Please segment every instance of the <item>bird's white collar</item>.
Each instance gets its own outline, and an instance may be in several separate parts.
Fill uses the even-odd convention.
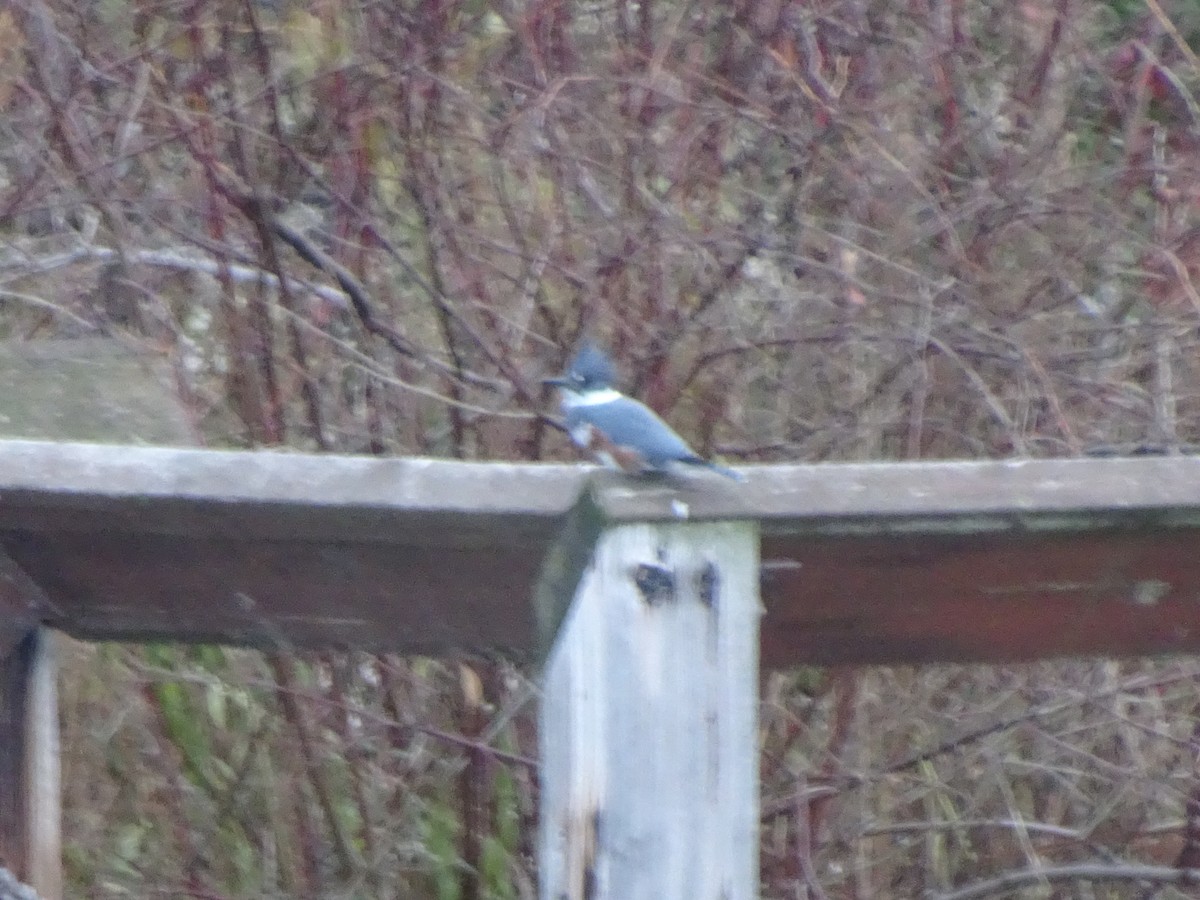
[[[584,392],[577,392],[568,390],[563,392],[563,406],[570,408],[584,407],[601,405],[620,399],[622,395],[612,387]]]

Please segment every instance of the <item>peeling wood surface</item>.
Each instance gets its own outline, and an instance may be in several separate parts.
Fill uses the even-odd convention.
[[[464,647],[534,655],[539,638],[531,598],[544,563],[582,491],[592,485],[596,510],[575,542],[594,542],[600,522],[757,519],[764,540],[762,660],[773,667],[809,662],[911,662],[1021,659],[1081,653],[1142,654],[1200,650],[1200,458],[1164,458],[749,467],[745,485],[712,476],[673,482],[636,481],[577,465],[507,464],[0,441],[0,543],[46,595],[51,609],[38,617],[79,636],[116,639],[214,640],[270,646],[351,646],[429,653]],[[589,546],[559,558],[560,567],[578,572]],[[552,626],[561,612],[543,600],[540,614]]]
[[[619,525],[605,532],[545,666],[540,722],[540,897],[567,900],[749,900],[758,895],[757,657],[758,653],[757,542],[753,523]]]
[[[93,532],[99,530],[242,539],[328,540],[470,546],[491,546],[545,540],[551,523],[566,516],[586,481],[587,468],[576,466],[461,462],[436,459],[322,455],[265,451],[227,451],[12,440],[0,442],[0,529]]]
[[[763,555],[770,563],[764,578],[763,656],[765,665],[783,665],[800,658],[815,663],[970,661],[999,661],[1073,655],[1141,655],[1200,650],[1200,530],[1128,528],[1098,533],[1054,534],[1009,533],[959,537],[912,535],[899,539],[764,539]]]
[[[428,529],[413,533],[414,544],[367,541],[282,541],[118,533],[12,533],[2,539],[10,554],[52,594],[61,613],[47,617],[48,622],[78,637],[100,640],[170,640],[247,644],[282,650],[294,645],[437,654],[459,648],[524,653],[530,651],[534,628],[530,591],[536,575],[538,558],[530,547],[463,548],[428,544]]]
[[[597,497],[604,514],[615,521],[757,517],[762,529],[762,594],[767,613],[762,624],[763,665],[1001,661],[1090,654],[1131,656],[1200,650],[1200,457],[1162,458],[810,465],[751,468],[745,486],[714,480],[680,489],[666,485],[635,489],[622,480],[606,480]]]
[[[1200,456],[1046,460],[841,463],[747,467],[744,485],[716,478],[638,485],[618,476],[602,475],[601,507],[615,521],[677,520],[681,501],[692,519],[754,518],[768,534],[781,535],[877,536],[916,533],[972,535],[1023,530],[1056,532],[1071,528],[1091,530],[1113,525],[1200,526]]]
[[[461,648],[531,653],[536,632],[530,594],[543,556],[586,480],[575,466],[508,466],[424,460],[141,448],[12,441],[0,443],[0,543],[45,592],[55,608],[43,620],[74,635],[91,639],[213,641],[280,648],[299,645],[436,653]]]
[[[45,900],[57,900],[63,896],[61,786],[61,768],[55,634],[40,627],[34,634],[26,686],[24,791],[29,841],[23,878]]]

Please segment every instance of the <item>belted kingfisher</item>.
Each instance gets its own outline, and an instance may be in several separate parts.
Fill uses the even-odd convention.
[[[561,403],[568,431],[575,444],[590,451],[604,465],[633,473],[667,472],[676,464],[704,467],[737,481],[745,481],[744,475],[699,457],[676,432],[643,403],[622,394],[613,387],[615,372],[610,359],[592,342],[585,342],[571,362],[565,375],[544,381],[561,389]]]

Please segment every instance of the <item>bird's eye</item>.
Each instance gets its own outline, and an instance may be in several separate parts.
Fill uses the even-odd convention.
[[[571,382],[576,385],[584,385],[586,378],[580,373],[571,373],[570,378]]]

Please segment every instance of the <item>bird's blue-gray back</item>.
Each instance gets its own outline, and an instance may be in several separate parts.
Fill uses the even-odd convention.
[[[597,428],[617,445],[636,447],[651,467],[661,467],[672,461],[697,459],[694,451],[651,410],[640,402],[624,397],[603,403],[576,407],[567,411],[567,426],[573,430],[581,423],[587,423]]]

